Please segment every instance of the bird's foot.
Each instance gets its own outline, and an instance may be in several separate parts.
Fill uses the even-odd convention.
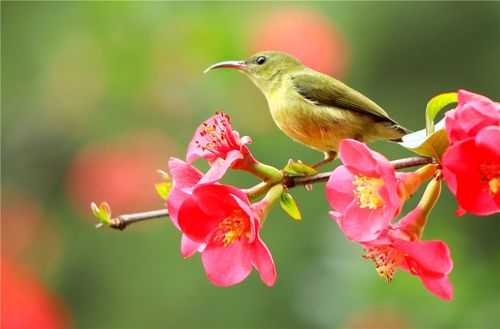
[[[332,151],[327,151],[329,152],[324,152],[324,159],[312,165],[309,166],[312,168],[317,169],[324,165],[329,163],[335,160],[337,153],[338,152]]]

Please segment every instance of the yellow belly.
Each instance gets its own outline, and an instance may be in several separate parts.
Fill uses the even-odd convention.
[[[364,141],[367,134],[365,130],[373,124],[368,117],[358,115],[349,111],[327,107],[318,106],[301,99],[289,99],[285,102],[276,99],[270,101],[269,104],[272,116],[278,127],[290,138],[311,148],[320,151],[337,151],[340,140],[347,138],[352,138]]]

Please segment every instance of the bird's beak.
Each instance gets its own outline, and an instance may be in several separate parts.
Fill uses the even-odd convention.
[[[247,66],[245,62],[243,61],[224,61],[212,65],[206,69],[204,71],[205,74],[210,71],[214,69],[223,68],[229,68],[233,69],[244,70]]]

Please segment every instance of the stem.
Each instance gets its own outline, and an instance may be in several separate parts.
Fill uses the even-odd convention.
[[[250,200],[254,200],[268,191],[272,186],[273,185],[267,182],[262,182],[250,188],[244,190]]]
[[[265,197],[260,200],[254,204],[255,208],[259,212],[261,224],[267,216],[272,205],[280,198],[282,194],[284,189],[282,184],[277,184],[272,186],[266,194]]]
[[[407,228],[404,230],[413,235],[414,239],[420,239],[421,237],[430,213],[435,206],[439,198],[441,192],[442,184],[440,177],[434,177],[428,184],[416,208],[407,215],[402,219],[400,221],[399,225]]]
[[[287,176],[283,177],[281,181],[275,182],[263,182],[247,190],[246,191],[250,198],[254,198],[266,192],[276,184],[282,184],[288,188],[292,188],[296,186],[324,182],[328,180],[332,172],[330,171],[310,176],[305,176],[293,177]],[[137,222],[146,221],[168,216],[168,211],[164,209],[121,215],[111,220],[110,228],[122,230],[126,228],[129,225]],[[426,157],[412,157],[390,161],[396,170],[399,169],[408,168],[433,163],[433,159]],[[100,222],[97,226],[98,227],[104,226]]]
[[[275,183],[280,181],[283,179],[283,175],[281,171],[274,167],[269,165],[264,164],[260,162],[256,162],[247,168],[245,170],[253,174],[265,182]]]

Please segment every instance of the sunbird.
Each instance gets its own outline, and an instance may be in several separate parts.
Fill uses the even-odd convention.
[[[204,72],[221,68],[237,69],[249,77],[265,96],[273,119],[276,124],[288,137],[310,148],[324,153],[324,159],[312,166],[316,168],[335,159],[340,141],[346,138],[351,138],[366,143],[376,140],[400,141],[402,136],[409,132],[395,121],[378,105],[367,97],[338,80],[332,77],[309,68],[287,53],[275,51],[264,51],[256,54],[245,60],[219,62],[207,68]]]

